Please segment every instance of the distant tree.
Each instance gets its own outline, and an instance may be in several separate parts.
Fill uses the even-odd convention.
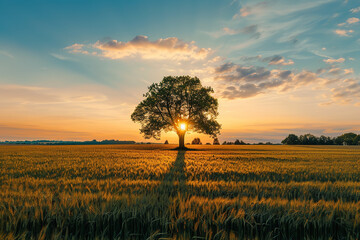
[[[233,143],[236,145],[240,145],[241,144],[239,140],[237,138],[236,141]]]
[[[360,135],[357,135],[353,140],[353,145],[360,145]]]
[[[307,145],[314,145],[318,144],[318,139],[313,135],[309,133],[310,134],[301,135],[299,138],[300,144]]]
[[[200,139],[201,138],[194,138],[192,142],[190,143],[193,145],[201,145],[202,143]]]
[[[360,145],[359,140],[360,142],[360,135],[358,135],[354,133],[347,133],[340,136],[333,138],[324,136],[324,135],[317,137],[311,134],[306,134],[299,137],[293,134],[291,134],[281,142],[284,144],[289,144],[289,145],[293,144],[314,145]]]
[[[227,142],[225,141],[221,144],[223,145],[227,145]]]
[[[343,145],[344,143],[344,139],[340,136],[339,136],[334,139],[334,143],[337,145]]]
[[[166,140],[164,144],[169,144],[168,140]]]
[[[144,95],[145,99],[138,104],[131,116],[132,121],[141,123],[140,132],[147,138],[152,138],[159,139],[162,131],[175,131],[179,138],[179,149],[185,149],[184,142],[186,130],[191,130],[195,132],[207,134],[214,138],[220,133],[221,126],[216,120],[218,113],[218,101],[211,94],[215,91],[210,87],[203,87],[198,77],[182,76],[167,76],[159,83],[155,83],[148,87],[148,92]]]
[[[218,138],[215,138],[213,142],[213,145],[220,145]]]
[[[341,145],[354,145],[355,141],[356,141],[355,139],[357,136],[357,134],[353,133],[346,133],[342,135],[337,137],[336,140],[336,144]]]
[[[323,135],[321,135],[318,140],[318,144],[322,145],[326,145],[327,137]]]
[[[207,143],[204,145],[211,145],[211,143]]]
[[[344,138],[344,143],[347,145],[354,145],[354,141],[357,136],[357,134],[353,133],[346,133],[342,135],[343,140]]]
[[[282,142],[283,144],[292,145],[299,144],[300,142],[298,136],[294,134],[289,134],[288,137],[285,138]]]

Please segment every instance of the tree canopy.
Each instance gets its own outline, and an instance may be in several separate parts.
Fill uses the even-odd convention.
[[[218,101],[211,94],[215,91],[210,87],[203,87],[198,77],[182,76],[167,76],[159,83],[154,83],[148,87],[148,92],[144,94],[145,99],[138,104],[131,116],[132,121],[141,123],[140,131],[145,138],[152,138],[159,139],[162,131],[174,131],[181,137],[188,130],[209,135],[214,138],[220,133],[221,126],[216,120],[218,113]]]

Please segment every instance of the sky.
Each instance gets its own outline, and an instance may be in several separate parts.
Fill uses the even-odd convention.
[[[360,133],[360,2],[356,0],[305,0],[299,1],[277,0],[266,0],[148,1],[84,1],[56,0],[50,1],[0,0],[0,140],[32,140],[39,139],[72,140],[112,139],[146,141],[139,133],[140,125],[131,121],[130,116],[150,84],[161,81],[164,76],[190,75],[199,77],[204,85],[213,87],[219,102],[219,121],[222,125],[220,141],[232,141],[239,139],[249,142],[279,142],[290,133],[336,136],[346,132]],[[162,134],[161,141],[177,142],[177,136],[172,132]],[[201,137],[204,143],[212,141],[207,136],[189,133],[184,141],[189,142],[195,137]]]

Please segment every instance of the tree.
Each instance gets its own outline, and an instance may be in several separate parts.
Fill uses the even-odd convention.
[[[166,140],[164,144],[169,144],[168,140]]]
[[[343,145],[341,144],[348,145],[353,145],[354,143],[354,141],[357,136],[355,133],[346,133],[336,138],[336,143],[339,145]]]
[[[202,145],[202,143],[200,139],[201,138],[194,138],[191,144],[194,145]]]
[[[286,138],[280,143],[290,145],[298,144],[300,143],[299,140],[298,136],[294,134],[289,134],[287,138]]]
[[[210,87],[203,87],[200,81],[197,77],[183,76],[167,76],[159,83],[154,83],[148,87],[148,92],[144,95],[145,99],[137,106],[131,116],[132,121],[141,123],[140,132],[147,138],[152,138],[159,139],[162,131],[175,131],[179,138],[179,149],[185,149],[184,141],[186,131],[190,130],[196,132],[209,135],[214,138],[220,133],[221,126],[216,120],[218,113],[218,101],[210,95],[215,91]]]
[[[353,144],[356,145],[360,145],[360,135],[357,135],[353,140]]]
[[[215,138],[213,142],[213,145],[220,145],[220,143],[218,139],[219,138]]]

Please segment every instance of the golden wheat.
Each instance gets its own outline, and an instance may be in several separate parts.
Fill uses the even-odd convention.
[[[89,146],[0,146],[0,239],[198,239],[360,239],[360,148],[344,146],[199,146],[197,151],[180,152],[168,150],[175,146],[149,145],[95,145]]]

